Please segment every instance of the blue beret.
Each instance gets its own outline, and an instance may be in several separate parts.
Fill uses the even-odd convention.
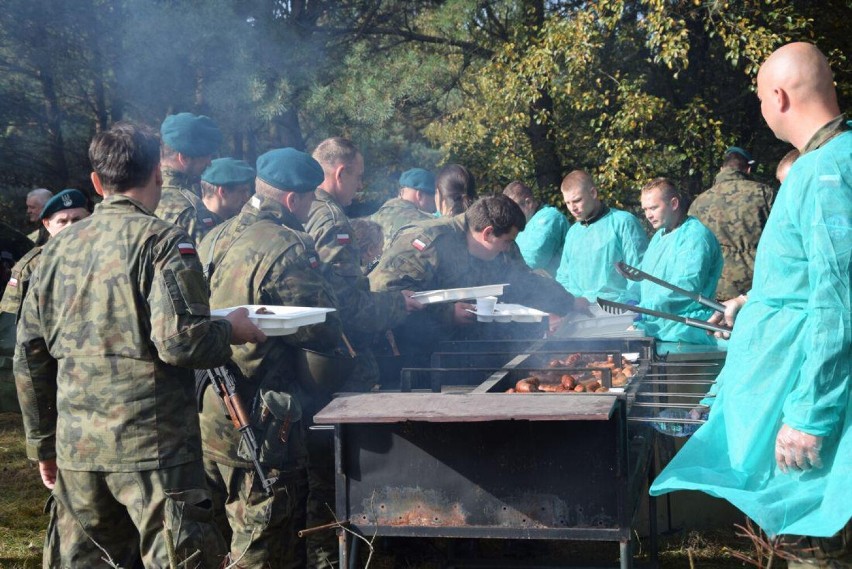
[[[282,148],[269,151],[257,158],[257,178],[279,190],[301,193],[313,192],[324,180],[324,171],[318,162],[308,154],[292,148]]]
[[[751,154],[744,149],[736,146],[732,146],[725,151],[725,155],[732,154],[734,153],[743,156],[746,160],[748,164],[754,164],[755,162]]]
[[[161,126],[161,136],[164,143],[173,149],[190,157],[210,156],[216,152],[222,140],[222,132],[213,120],[206,116],[186,112],[166,117]]]
[[[39,218],[41,220],[47,219],[57,212],[68,209],[83,208],[87,208],[87,198],[79,191],[75,189],[64,189],[48,200],[40,213]]]
[[[202,174],[201,179],[206,182],[215,186],[233,186],[245,184],[253,181],[255,177],[255,171],[247,162],[229,157],[214,159]]]
[[[436,194],[436,188],[435,176],[430,171],[420,168],[414,168],[404,172],[399,179],[399,186],[410,188],[432,195]]]

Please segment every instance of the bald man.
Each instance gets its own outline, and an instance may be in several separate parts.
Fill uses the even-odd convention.
[[[728,500],[753,519],[770,535],[789,534],[792,551],[805,560],[791,562],[790,567],[848,567],[852,557],[849,552],[852,499],[848,484],[852,476],[852,399],[850,395],[852,360],[852,323],[850,319],[850,281],[852,277],[852,135],[840,112],[828,61],[814,45],[794,42],[775,51],[759,69],[757,91],[765,121],[777,137],[794,145],[801,153],[782,185],[758,247],[752,288],[747,295],[726,302],[725,320],[735,325],[708,422],[702,426],[651,486],[652,495],[683,489],[697,489]]]

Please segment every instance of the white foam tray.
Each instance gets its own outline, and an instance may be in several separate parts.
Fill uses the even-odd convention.
[[[644,336],[642,332],[631,328],[634,322],[635,313],[627,312],[620,314],[612,314],[605,311],[596,304],[592,304],[588,307],[592,317],[586,316],[576,317],[566,321],[562,327],[562,335],[570,337],[639,337]]]
[[[237,308],[247,308],[249,312],[249,319],[268,336],[281,336],[293,334],[302,326],[325,322],[328,313],[336,310],[332,308],[324,308],[266,305],[242,305],[211,310],[211,318],[223,318]],[[274,314],[256,314],[257,310],[263,307]]]
[[[457,301],[492,296],[498,296],[503,294],[503,289],[508,283],[471,287],[422,291],[413,294],[412,297],[422,304],[428,304]]]
[[[522,322],[531,323],[540,322],[547,314],[546,312],[516,304],[501,304],[497,303],[492,314],[480,313],[478,309],[469,311],[476,314],[478,322]]]

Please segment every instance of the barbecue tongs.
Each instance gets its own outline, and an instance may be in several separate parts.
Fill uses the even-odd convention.
[[[707,298],[700,294],[683,289],[622,262],[616,262],[616,269],[621,275],[630,280],[635,281],[647,280],[692,299],[701,304],[719,312],[725,313],[725,305]],[[636,306],[614,302],[598,298],[597,302],[602,307],[607,307],[630,311],[649,315],[678,322],[695,327],[716,332],[730,333],[732,328],[722,325],[712,324],[705,321],[689,318]]]

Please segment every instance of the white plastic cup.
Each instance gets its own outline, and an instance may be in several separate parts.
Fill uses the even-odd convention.
[[[477,314],[484,315],[493,315],[497,301],[497,296],[489,296],[485,297],[477,298]]]

